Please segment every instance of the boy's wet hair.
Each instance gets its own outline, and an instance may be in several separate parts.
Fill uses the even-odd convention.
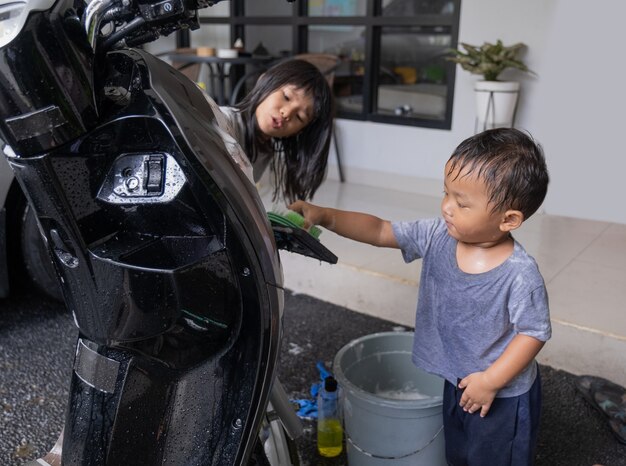
[[[456,171],[457,176],[474,175],[484,181],[489,195],[489,201],[494,212],[512,209],[521,211],[526,219],[536,212],[543,202],[547,191],[549,177],[542,148],[528,134],[513,128],[498,128],[485,131],[464,140],[455,150],[449,160],[450,164],[447,176]]]
[[[259,153],[272,151],[281,152],[284,157],[273,157],[271,165],[277,180],[274,196],[275,200],[280,189],[285,199],[291,202],[297,199],[310,199],[324,179],[328,158],[332,129],[334,110],[332,92],[325,77],[316,66],[306,61],[297,59],[289,59],[273,66],[260,76],[252,91],[236,106],[243,114],[246,127],[246,151],[251,161],[255,161]],[[257,107],[271,94],[286,85],[294,86],[312,97],[314,106],[312,120],[299,134],[278,140],[265,140],[259,133],[255,115]]]

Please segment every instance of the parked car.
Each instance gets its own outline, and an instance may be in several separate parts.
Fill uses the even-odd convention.
[[[18,284],[31,283],[40,291],[47,295],[56,299],[61,299],[61,293],[50,257],[38,228],[37,221],[11,170],[4,156],[0,155],[0,298],[8,297],[11,288],[15,288]]]

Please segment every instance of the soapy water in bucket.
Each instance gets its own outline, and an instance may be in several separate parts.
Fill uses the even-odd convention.
[[[422,377],[418,375],[418,370],[411,361],[411,351],[393,350],[382,350],[366,355],[362,354],[362,344],[350,347],[358,357],[356,362],[346,367],[344,373],[356,387],[378,398],[393,401],[425,401],[431,403],[440,403],[442,399],[442,389],[434,389],[430,386],[420,387]]]
[[[381,388],[378,383],[373,393],[377,396],[388,399],[397,400],[404,400],[408,401],[430,399],[435,397],[421,392],[419,390],[412,381],[409,381],[400,388]]]

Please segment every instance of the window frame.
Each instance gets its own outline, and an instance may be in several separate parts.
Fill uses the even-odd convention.
[[[445,118],[441,120],[380,114],[375,111],[376,94],[378,89],[378,73],[371,72],[380,68],[381,40],[382,29],[386,27],[421,26],[431,27],[439,25],[450,29],[451,48],[457,48],[460,16],[461,0],[452,0],[454,4],[454,13],[449,15],[424,15],[409,17],[382,16],[382,0],[367,0],[365,16],[348,16],[334,17],[308,16],[308,0],[298,0],[292,4],[292,15],[278,16],[245,16],[245,0],[230,0],[230,15],[223,17],[209,17],[203,16],[199,18],[201,26],[215,24],[230,25],[231,44],[238,38],[245,40],[245,27],[249,25],[272,26],[290,26],[292,30],[292,49],[294,54],[308,53],[308,27],[313,25],[354,26],[364,27],[365,35],[365,71],[363,83],[363,107],[361,113],[341,111],[337,111],[337,117],[360,121],[368,121],[389,124],[451,130],[454,96],[454,86],[456,78],[456,65],[452,62],[446,62],[447,85]],[[189,31],[178,31],[176,41],[178,47],[190,47]]]

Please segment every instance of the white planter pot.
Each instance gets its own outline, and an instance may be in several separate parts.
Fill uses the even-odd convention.
[[[475,86],[477,121],[477,125],[479,129],[489,129],[499,127],[512,127],[513,124],[520,86],[519,82],[507,81],[476,81]]]

